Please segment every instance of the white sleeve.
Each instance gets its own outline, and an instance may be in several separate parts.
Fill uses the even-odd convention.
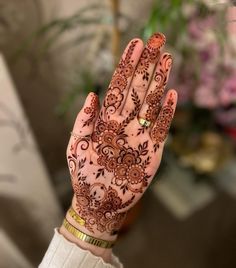
[[[118,258],[112,255],[112,264],[105,263],[102,258],[97,256],[93,255],[90,251],[82,249],[75,244],[67,240],[55,229],[55,233],[47,251],[42,261],[39,266],[39,268],[98,268],[123,268],[123,265],[120,263]]]

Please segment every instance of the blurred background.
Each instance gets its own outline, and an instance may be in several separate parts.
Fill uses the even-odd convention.
[[[102,98],[116,64],[126,44],[131,38],[140,37],[145,41],[155,31],[164,32],[167,38],[166,49],[174,56],[174,65],[168,87],[177,88],[179,95],[179,103],[160,169],[150,188],[141,201],[130,213],[114,250],[126,267],[195,268],[236,268],[236,82],[236,1],[188,0],[138,0],[134,1],[104,0],[79,1],[73,0],[0,0],[0,268],[36,267],[42,258],[53,234],[53,228],[60,225],[65,211],[70,204],[72,193],[65,155],[66,148],[73,122],[88,92],[95,91]]]

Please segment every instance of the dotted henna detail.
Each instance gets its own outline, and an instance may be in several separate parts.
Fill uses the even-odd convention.
[[[155,142],[154,146],[155,152],[158,147],[160,143],[164,142],[168,134],[169,129],[174,113],[173,105],[174,105],[173,99],[170,97],[166,105],[162,108],[154,126],[152,129],[151,133],[151,137]]]
[[[94,232],[94,226],[101,232],[107,231],[108,233],[113,234],[117,233],[121,226],[126,215],[126,212],[120,213],[117,212],[118,210],[123,208],[122,199],[118,195],[117,191],[113,189],[109,186],[107,189],[103,183],[95,183],[91,185],[81,180],[74,186],[74,190],[76,195],[76,201],[77,199],[76,208],[77,212],[85,221],[85,226],[89,231]],[[133,197],[130,200],[132,203]],[[90,208],[88,209],[84,208]]]
[[[166,37],[161,33],[154,33],[151,37],[147,42],[147,47],[151,50],[159,50],[164,46],[166,41]]]
[[[98,170],[96,178],[98,178],[106,172],[109,172],[115,174],[112,180],[112,184],[119,187],[124,194],[128,191],[135,193],[142,193],[144,188],[148,185],[148,180],[151,176],[146,173],[145,170],[150,161],[150,157],[143,158],[148,155],[148,141],[139,144],[137,149],[128,146],[125,131],[126,126],[135,118],[138,113],[140,106],[140,101],[134,89],[132,93],[132,98],[134,105],[134,109],[126,119],[120,124],[113,120],[105,122],[99,117],[95,130],[92,136],[92,141],[97,143],[96,150],[97,150],[98,158],[97,163],[104,168]]]
[[[142,193],[144,189],[148,186],[148,180],[152,177],[146,173],[146,169],[150,162],[151,158],[148,154],[148,141],[138,144],[137,148],[133,148],[128,145],[125,129],[131,121],[135,119],[141,105],[137,95],[133,90],[132,98],[135,108],[123,122],[119,123],[115,120],[103,121],[100,114],[94,131],[90,137],[86,137],[75,139],[70,148],[70,155],[67,157],[72,178],[72,184],[76,197],[76,210],[85,221],[85,227],[93,233],[95,228],[101,232],[115,233],[120,228],[126,213],[122,211],[127,207],[131,205],[134,200],[136,193]],[[87,177],[84,173],[85,164],[89,162],[86,157],[82,158],[77,154],[78,148],[86,151],[89,145],[90,138],[96,146],[96,152],[98,156],[97,163],[100,167],[95,174],[95,182],[91,184],[87,182]],[[107,172],[112,174],[111,186],[107,187],[98,180],[105,177]],[[124,199],[118,196],[118,189],[124,194]]]
[[[132,57],[133,52],[138,41],[139,40],[133,40],[135,41],[131,41],[131,43],[123,60],[122,58],[118,65],[113,76],[106,95],[104,102],[104,106],[107,114],[111,114],[115,113],[118,108],[119,108],[124,97],[123,91],[125,90],[128,84],[128,78],[132,76],[134,70]]]
[[[145,115],[145,119],[151,122],[155,122],[156,118],[159,113],[161,105],[161,100],[163,96],[165,87],[167,82],[168,76],[172,63],[172,58],[170,54],[164,54],[159,62],[156,70],[154,74],[154,81],[156,82],[155,87],[155,89],[150,91],[147,95],[145,99],[145,103],[147,104],[147,107]],[[138,135],[143,134],[145,130],[149,129],[147,128],[149,127],[143,126],[138,129],[137,134]]]
[[[172,63],[172,56],[169,54],[164,54],[161,60],[159,61],[157,70],[154,75],[154,80],[155,80],[157,84],[156,83],[156,88],[163,88],[166,86],[168,78],[168,76]]]
[[[119,230],[126,215],[126,211],[134,204],[147,187],[153,175],[152,173],[153,153],[157,151],[159,144],[163,142],[167,135],[174,112],[174,102],[171,96],[164,107],[159,111],[161,99],[163,95],[171,62],[171,57],[167,54],[162,56],[162,60],[158,64],[157,70],[153,77],[156,85],[148,95],[145,100],[148,106],[146,114],[146,118],[151,121],[156,121],[152,129],[150,127],[152,142],[149,136],[143,135],[141,140],[132,144],[132,136],[135,136],[135,129],[138,122],[137,117],[140,111],[142,104],[138,94],[133,87],[130,88],[131,92],[131,98],[133,110],[122,120],[117,121],[109,116],[114,113],[120,108],[121,104],[124,100],[124,93],[134,72],[134,62],[132,58],[138,40],[134,40],[130,44],[125,55],[121,60],[114,74],[110,84],[104,101],[103,108],[99,114],[92,134],[85,137],[74,137],[71,141],[67,158],[72,181],[72,184],[76,199],[76,211],[85,221],[85,227],[92,232],[96,230],[114,235]],[[150,77],[148,70],[151,64],[156,64],[160,57],[160,50],[165,42],[165,37],[161,34],[155,34],[149,39],[140,59],[135,75],[141,74],[142,79],[148,81]],[[98,103],[98,99],[93,97],[88,107],[84,108],[84,113],[88,115],[89,119],[85,121],[84,126],[89,125],[92,121],[96,114]]]
[[[93,120],[96,114],[97,109],[98,107],[98,103],[99,103],[97,95],[93,94],[93,96],[91,100],[90,106],[84,108],[84,112],[89,115],[89,119],[88,119],[83,123],[83,127],[87,126],[91,125],[90,124]]]
[[[142,75],[142,79],[148,81],[150,77],[150,75],[148,71],[150,64],[156,64],[160,56],[160,50],[163,45],[164,47],[165,41],[165,37],[163,34],[157,33],[158,34],[154,34],[148,41],[147,44],[144,49],[141,56],[136,70],[135,75],[140,74]]]
[[[79,177],[78,174],[78,170],[79,170],[84,167],[84,164],[86,159],[86,157],[84,161],[78,161],[79,155],[78,151],[80,150],[85,151],[88,149],[89,145],[90,137],[76,138],[74,136],[74,142],[72,143],[71,144],[69,149],[70,153],[67,158],[68,162],[69,172],[70,170],[71,177]]]
[[[172,63],[172,59],[171,55],[167,54],[166,53],[158,64],[158,66],[157,70],[154,75],[154,79],[156,82],[155,90],[150,92],[147,96],[145,100],[148,106],[145,117],[148,121],[155,122],[156,118],[158,114],[159,113],[161,100],[163,96],[168,77],[168,73],[170,69]]]
[[[68,157],[68,161],[71,174],[72,181],[72,185],[74,192],[76,196],[76,210],[79,215],[85,220],[85,226],[89,231],[94,232],[94,227],[101,232],[105,231],[113,235],[119,230],[122,224],[126,214],[126,212],[117,212],[122,209],[131,204],[135,196],[134,195],[125,202],[119,197],[117,191],[110,186],[108,188],[103,184],[98,182],[93,184],[87,183],[87,176],[83,174],[83,169],[88,161],[86,157],[80,159],[73,152],[72,155]],[[75,150],[72,148],[72,152]],[[77,180],[74,179],[76,176]]]

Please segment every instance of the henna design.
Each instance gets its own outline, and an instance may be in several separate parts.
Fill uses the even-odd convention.
[[[135,75],[140,74],[142,75],[142,79],[148,81],[150,76],[150,75],[148,71],[150,63],[155,64],[156,64],[158,60],[160,55],[160,51],[161,47],[165,44],[165,36],[159,33],[156,33],[149,39],[145,48],[141,56],[136,70]]]
[[[96,177],[97,179],[101,174],[104,175],[104,169],[108,172],[112,172],[114,176],[111,183],[121,188],[124,195],[128,189],[129,190],[134,193],[143,192],[143,187],[147,187],[147,180],[150,176],[145,171],[146,165],[142,164],[141,156],[146,156],[148,152],[147,150],[148,140],[138,146],[138,150],[128,146],[126,139],[125,128],[137,115],[141,105],[137,94],[133,89],[132,94],[132,98],[134,105],[134,109],[124,121],[120,125],[114,120],[106,122],[99,118],[98,124],[92,137],[93,141],[98,143],[97,148],[98,158],[97,163],[104,168],[102,169],[98,169]]]
[[[172,58],[170,54],[164,54],[163,58],[162,58],[158,64],[158,66],[157,70],[154,75],[155,87],[155,89],[150,91],[149,93],[146,97],[145,102],[147,105],[147,109],[144,118],[149,121],[154,123],[160,110],[161,105],[160,105],[162,97],[163,97],[164,91],[167,81],[168,77],[168,73],[171,67],[172,62]],[[137,135],[143,134],[146,129],[147,131],[147,126],[143,126],[138,129]]]
[[[133,41],[132,41],[127,51],[125,58],[120,61],[117,67],[113,76],[106,95],[104,102],[104,106],[107,114],[114,114],[118,108],[119,108],[124,97],[123,91],[124,91],[128,84],[128,78],[132,76],[134,69],[132,65],[133,61],[131,58],[136,45],[138,41],[139,40],[135,40]]]
[[[118,195],[117,191],[110,186],[106,188],[105,184],[99,183],[90,184],[83,181],[79,181],[79,184],[76,184],[74,190],[76,194],[76,198],[77,202],[76,207],[77,211],[81,217],[85,220],[85,226],[89,231],[94,232],[93,227],[96,225],[97,230],[101,232],[107,231],[108,233],[115,234],[119,230],[124,219],[126,214],[125,212],[121,213],[117,213],[117,209],[118,210],[123,208],[122,199]],[[89,210],[84,208],[89,206]]]
[[[146,129],[147,131],[148,129],[148,127],[143,125],[142,127],[141,125],[138,129],[137,134],[138,137],[140,134],[144,134]]]
[[[166,137],[167,137],[170,125],[174,114],[174,110],[173,107],[174,103],[172,98],[170,95],[170,97],[167,102],[167,103],[161,110],[157,120],[151,132],[151,137],[155,142],[154,147],[154,151],[155,151],[159,148],[159,144],[165,141]]]
[[[76,210],[78,214],[82,217],[85,222],[85,226],[89,231],[94,232],[94,225],[101,232],[107,231],[113,235],[117,233],[121,226],[127,212],[122,212],[118,213],[117,210],[122,209],[130,204],[134,198],[133,196],[125,203],[123,203],[116,190],[114,190],[110,185],[107,190],[105,185],[101,183],[97,183],[91,184],[86,182],[88,177],[84,175],[82,171],[87,161],[86,157],[79,160],[76,155],[72,154],[74,155],[68,157],[68,162],[72,177],[72,184],[76,197]],[[74,179],[76,173],[76,182]]]
[[[122,123],[121,126],[123,126],[122,129],[123,131],[125,126],[126,127],[138,114],[141,107],[141,102],[136,91],[135,91],[133,87],[132,90],[131,98],[134,104],[134,108],[131,112],[127,117]]]
[[[89,126],[90,124],[93,120],[96,114],[97,109],[98,105],[99,104],[97,95],[94,94],[91,100],[90,106],[84,108],[84,112],[89,115],[90,115],[89,119],[88,119],[84,122],[82,127]]]
[[[125,215],[123,211],[126,207],[131,205],[137,193],[142,193],[144,189],[148,184],[148,179],[152,177],[145,171],[150,162],[150,156],[148,156],[148,147],[149,143],[147,140],[139,144],[136,149],[129,146],[127,140],[126,127],[134,120],[135,120],[141,106],[141,103],[136,92],[132,90],[132,99],[134,104],[134,108],[127,118],[120,123],[114,120],[104,121],[101,114],[100,114],[94,131],[91,136],[75,138],[70,147],[70,153],[68,156],[68,163],[72,179],[72,183],[77,202],[76,207],[79,214],[85,221],[85,226],[93,233],[95,225],[100,232],[108,231],[106,232],[114,233],[119,228]],[[87,182],[87,176],[84,170],[84,166],[88,164],[89,160],[86,156],[83,158],[76,152],[87,151],[90,141],[96,144],[97,164],[99,167],[94,174],[95,183],[91,184]],[[111,173],[111,185],[107,187],[98,180],[101,178],[108,177]],[[118,197],[117,189],[123,193],[124,198]]]
[[[138,117],[142,104],[141,99],[132,85],[129,89],[132,109],[125,118],[119,115],[114,119],[109,116],[115,113],[124,99],[124,92],[134,71],[132,56],[138,40],[133,40],[128,48],[125,56],[120,62],[114,74],[105,97],[103,108],[100,112],[93,130],[88,136],[73,136],[68,147],[67,158],[76,200],[75,208],[77,212],[85,221],[85,226],[89,231],[94,232],[97,230],[102,233],[106,232],[110,234],[115,234],[119,230],[126,215],[127,210],[136,202],[147,187],[155,171],[155,153],[159,147],[159,144],[165,140],[174,112],[174,100],[170,97],[165,106],[159,111],[159,106],[167,79],[167,74],[170,66],[171,58],[169,55],[163,56],[156,73],[154,74],[155,88],[149,92],[145,100],[148,106],[145,118],[156,121],[151,131],[151,140],[148,132],[144,132],[144,128],[139,129]],[[155,34],[148,42],[143,52],[135,74],[142,74],[142,79],[147,81],[149,78],[148,69],[150,64],[154,64],[158,61],[160,54],[160,48],[165,44],[165,37],[161,34]],[[83,127],[91,124],[96,114],[97,108],[97,100],[92,99],[88,107],[84,108],[84,112],[89,116]],[[141,139],[138,142],[136,133],[137,129]],[[132,136],[137,139],[132,140]],[[159,112],[157,121],[156,117]]]
[[[74,137],[74,141],[70,146],[70,153],[67,158],[68,160],[68,166],[72,177],[77,176],[76,172],[85,166],[84,165],[86,158],[79,161],[78,162],[79,152],[77,155],[77,152],[79,149],[83,151],[85,151],[88,149],[89,145],[89,141],[90,137],[88,137],[78,138]]]

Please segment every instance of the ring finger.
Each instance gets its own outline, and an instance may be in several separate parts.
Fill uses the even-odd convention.
[[[158,114],[166,85],[167,83],[171,68],[172,64],[172,58],[170,54],[166,53],[162,54],[160,59],[156,67],[156,69],[154,73],[153,78],[147,92],[142,106],[140,110],[139,116],[140,120],[147,120],[145,121],[149,123],[147,124],[154,123]]]

